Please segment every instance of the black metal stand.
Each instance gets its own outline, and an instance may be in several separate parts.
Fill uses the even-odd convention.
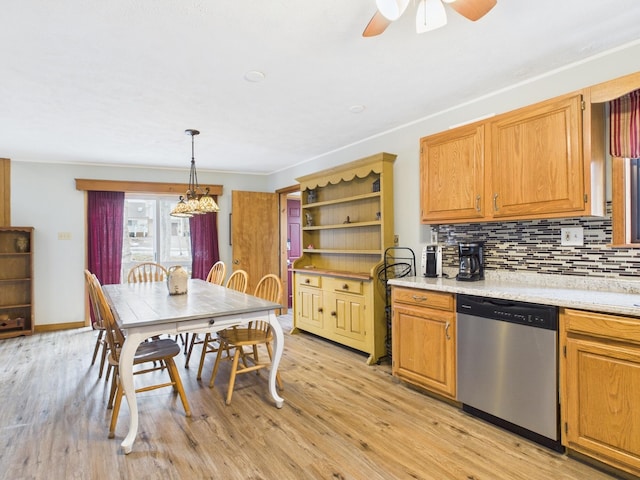
[[[385,289],[385,314],[387,330],[385,341],[386,351],[386,356],[390,359],[392,354],[391,337],[391,324],[392,320],[391,301],[391,287],[388,283],[389,279],[407,277],[416,275],[416,265],[415,254],[411,248],[405,247],[390,247],[385,250],[383,266],[379,269],[378,278],[383,284]]]

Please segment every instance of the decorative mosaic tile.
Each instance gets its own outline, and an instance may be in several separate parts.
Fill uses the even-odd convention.
[[[443,245],[443,267],[456,268],[458,261],[457,242],[485,241],[485,270],[535,272],[544,274],[580,276],[640,280],[640,248],[612,248],[608,246],[612,239],[611,205],[607,204],[607,217],[588,217],[540,220],[442,225],[438,226],[439,239],[447,238],[447,232],[452,232],[456,245]],[[584,227],[584,246],[560,246],[561,227]]]

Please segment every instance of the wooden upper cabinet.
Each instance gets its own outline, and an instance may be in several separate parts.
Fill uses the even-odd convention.
[[[604,215],[604,110],[589,103],[589,92],[585,91],[560,97],[500,115],[496,117],[421,139],[421,203],[423,223],[450,223],[566,217],[573,216]]]
[[[582,150],[582,120],[581,95],[574,95],[542,103],[503,115],[491,122],[491,214],[494,218],[554,214],[581,211],[585,202],[585,189]]]
[[[473,219],[482,219],[484,215],[483,199],[484,181],[484,124],[473,124],[449,131],[423,138],[421,142],[421,218],[424,223],[436,221],[456,219],[460,220]]]

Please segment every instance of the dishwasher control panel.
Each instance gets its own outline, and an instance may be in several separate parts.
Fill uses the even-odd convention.
[[[457,312],[475,316],[485,318],[552,330],[557,330],[558,320],[558,307],[511,300],[457,294]]]

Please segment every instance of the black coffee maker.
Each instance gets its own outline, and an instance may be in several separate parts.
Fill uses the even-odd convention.
[[[456,277],[457,280],[466,281],[473,281],[484,280],[483,250],[484,246],[484,242],[473,242],[469,243],[459,243],[459,272]]]

